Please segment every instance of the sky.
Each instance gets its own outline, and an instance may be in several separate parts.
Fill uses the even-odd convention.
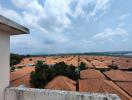
[[[0,0],[0,14],[30,29],[30,34],[15,36],[11,36],[11,52],[15,53],[24,54],[42,54],[75,53],[93,52],[116,51],[131,51],[132,49],[132,8],[131,3],[132,5],[132,0]]]

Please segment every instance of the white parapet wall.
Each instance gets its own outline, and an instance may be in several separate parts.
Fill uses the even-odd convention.
[[[52,90],[38,89],[24,88],[20,88],[10,87],[12,88],[7,88],[5,92],[5,100],[120,100],[120,99],[117,95],[113,94],[107,94],[91,93],[86,93],[74,92],[68,91]]]

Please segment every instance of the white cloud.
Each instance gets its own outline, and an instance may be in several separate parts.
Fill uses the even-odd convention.
[[[63,34],[61,32],[64,28],[68,28],[70,25],[70,20],[67,15],[67,13],[70,13],[70,10],[69,5],[71,1],[72,0],[47,0],[44,2],[43,3],[45,4],[41,4],[40,5],[39,0],[28,0],[28,2],[25,1],[27,0],[12,0],[15,6],[22,9],[21,15],[22,15],[23,24],[27,26],[32,30],[35,30],[41,37],[39,38],[46,37],[48,40],[50,37],[50,40],[53,39],[53,41],[58,42],[64,42],[68,41],[68,38]]]
[[[72,16],[74,16],[76,18],[80,16],[87,19],[87,21],[91,20],[92,19],[96,19],[96,20],[101,17],[106,13],[106,11],[109,7],[110,3],[108,2],[111,0],[80,0],[76,1],[77,3],[76,8],[75,6],[75,10],[72,14]]]
[[[35,1],[33,0],[12,0],[13,4],[17,7],[22,8],[28,7],[27,6],[31,1]]]
[[[95,15],[99,12],[97,11],[102,11],[102,12],[106,11],[106,10],[109,6],[109,0],[96,0],[96,4],[93,10],[93,11],[90,12],[90,16],[92,17],[97,16]]]
[[[58,30],[56,31],[60,30],[64,30],[62,29],[65,28],[69,27],[71,22],[70,21],[70,20],[67,15],[69,13],[70,13],[69,5],[71,2],[71,0],[46,0],[43,5],[39,3],[39,0],[28,0],[28,2],[25,1],[27,0],[12,0],[12,1],[16,7],[21,7],[21,9],[25,10],[22,12],[25,20],[27,20],[24,22],[28,22],[29,25],[33,25],[30,23],[32,23],[36,26],[38,26],[42,28],[47,29],[48,31],[52,30],[53,31]]]
[[[44,4],[40,4],[39,0],[12,0],[13,4],[17,7],[21,9],[22,9],[21,15],[23,19],[23,23],[24,25],[39,29],[46,31],[58,32],[62,32],[65,28],[70,28],[72,23],[72,22],[68,15],[69,15],[72,17],[76,17],[80,16],[88,20],[92,19],[94,21],[98,19],[104,15],[106,11],[109,6],[109,0],[80,0],[76,1],[72,0],[46,0],[42,3]],[[70,7],[72,3],[73,4],[76,3],[75,8],[74,12]]]
[[[123,22],[121,23],[120,24],[119,22],[118,27],[124,27],[125,25],[125,23]]]
[[[103,31],[103,32],[95,34],[93,37],[93,39],[98,40],[103,40],[101,41],[105,40],[103,41],[107,40],[106,41],[110,40],[110,41],[116,38],[124,38],[128,36],[129,35],[127,31],[124,29],[118,27],[114,29],[108,28]]]
[[[53,53],[54,51],[59,52],[64,52],[69,50],[71,52],[72,50],[79,51],[84,51],[93,46],[93,44],[96,49],[98,49],[96,43],[104,40],[107,41],[115,40],[119,38],[122,40],[128,40],[125,38],[129,35],[128,33],[124,28],[123,30],[123,25],[118,25],[116,29],[108,28],[103,30],[105,31],[96,34],[92,37],[91,31],[92,32],[96,33],[99,29],[99,28],[103,29],[105,27],[101,24],[100,27],[98,23],[92,23],[91,25],[91,22],[95,22],[100,18],[105,15],[105,14],[108,10],[110,5],[110,0],[44,0],[46,1],[40,3],[40,1],[38,0],[12,0],[12,2],[16,7],[19,11],[19,12],[12,9],[8,9],[0,5],[0,13],[9,18],[16,21],[21,24],[25,26],[30,28],[31,32],[32,33],[28,36],[20,36],[11,38],[11,43],[13,48],[19,48],[20,52],[22,52],[23,48],[27,49],[25,51],[30,53],[31,52],[35,53],[36,52],[43,52],[48,51]],[[109,25],[109,21],[107,22],[101,19],[101,23],[104,24]],[[123,16],[123,15],[118,19],[124,19],[128,17],[128,15]],[[86,19],[88,21],[85,23]],[[71,28],[72,24],[74,26]],[[93,50],[92,47],[91,50]],[[89,23],[87,22],[90,21]],[[69,33],[71,34],[66,34]]]
[[[131,14],[128,13],[124,14],[118,17],[119,20],[123,20],[130,16],[130,15]]]
[[[19,22],[20,23],[21,23],[21,19],[22,19],[21,15],[19,14],[15,11],[14,10],[8,9],[4,7],[0,4],[0,14],[7,17],[8,18]]]
[[[21,12],[18,12],[12,9],[8,9],[0,5],[0,14],[9,18],[27,27],[29,27],[32,33],[30,35],[26,36],[25,35],[23,36],[12,37],[11,40],[11,47],[15,48],[15,50],[18,50],[17,48],[21,48],[19,50],[23,50],[22,51],[23,52],[24,47],[30,54],[30,52],[40,51],[40,49],[44,50],[44,49],[48,51],[46,48],[50,48],[52,51],[51,46],[51,45],[53,41],[54,45],[58,44],[57,45],[70,41],[67,36],[66,36],[60,31],[63,31],[63,29],[69,27],[70,23],[70,19],[67,17],[67,13],[71,12],[70,11],[69,7],[70,1],[64,0],[63,1],[61,0],[53,1],[55,0],[48,0],[46,1],[44,6],[41,4],[36,0],[33,1],[29,0],[28,2],[19,0],[13,0],[14,5],[20,9],[21,9]],[[34,33],[38,35],[33,35]],[[52,44],[52,48],[54,47]],[[18,52],[22,52],[20,51],[18,51]],[[43,48],[44,46],[45,48]]]

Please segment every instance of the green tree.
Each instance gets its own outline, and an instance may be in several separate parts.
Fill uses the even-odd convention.
[[[37,61],[37,63],[35,65],[35,71],[31,72],[30,78],[31,77],[30,83],[31,83],[33,87],[39,88],[43,88],[45,84],[46,85],[48,83],[47,74],[49,73],[46,72],[49,66],[43,63],[43,61]]]
[[[37,61],[37,63],[35,65],[35,71],[31,73],[30,77],[31,77],[30,83],[31,83],[33,87],[40,88],[44,88],[45,85],[55,77],[60,75],[69,77],[70,78],[74,80],[78,80],[78,72],[74,71],[76,70],[76,67],[71,65],[68,65],[63,62],[56,63],[54,66],[49,66],[43,63],[45,62],[41,61]]]
[[[15,71],[15,67],[12,66],[10,70],[12,71],[10,72],[14,72]]]
[[[86,68],[86,64],[83,62],[81,62],[79,67],[80,71],[83,70],[87,69]]]
[[[112,59],[112,64],[108,65],[108,67],[110,67],[112,69],[118,69],[117,63],[116,65]]]
[[[20,62],[24,57],[24,56],[16,54],[10,54],[10,64],[11,68],[12,66],[20,63]]]

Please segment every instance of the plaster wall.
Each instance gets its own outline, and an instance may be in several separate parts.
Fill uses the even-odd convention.
[[[106,94],[92,93],[88,93],[72,92],[68,91],[52,90],[39,89],[23,88],[15,88],[11,87],[13,88],[7,88],[5,94],[5,98],[6,96],[5,100],[120,100],[120,99],[117,95],[113,94]]]
[[[10,38],[9,34],[6,33],[2,31],[0,31],[0,100],[4,100],[4,92],[5,88],[9,86],[10,74],[9,60],[10,61],[9,59],[10,53],[10,48],[9,44],[10,46],[9,40],[10,42]]]

